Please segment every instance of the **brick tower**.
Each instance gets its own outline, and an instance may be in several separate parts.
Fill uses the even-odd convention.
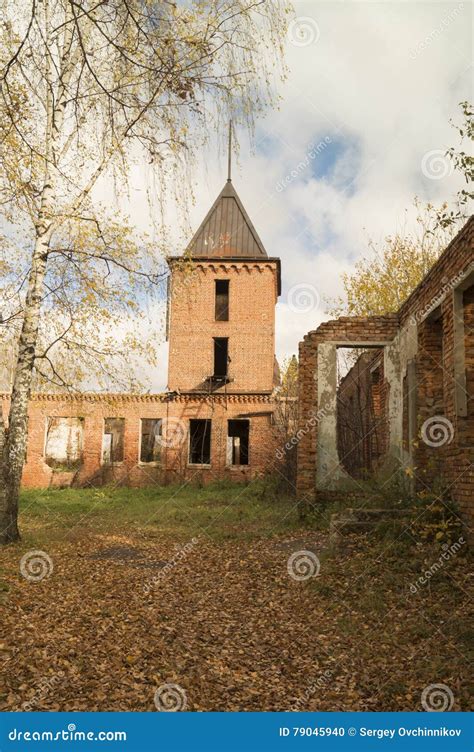
[[[170,415],[179,419],[186,428],[187,440],[184,457],[181,449],[179,462],[182,470],[184,459],[188,473],[199,467],[213,477],[252,477],[266,469],[274,456],[273,402],[272,393],[275,382],[275,306],[280,290],[280,262],[278,258],[269,257],[235,189],[230,177],[197,231],[183,256],[169,258],[170,278],[168,318]]]
[[[30,405],[28,454],[23,477],[25,485],[39,487],[109,483],[142,486],[178,481],[184,478],[206,481],[223,478],[242,480],[255,477],[273,467],[277,445],[274,423],[274,311],[280,288],[280,259],[269,258],[229,178],[182,257],[168,258],[170,270],[168,302],[169,366],[169,387],[166,394],[36,394]],[[4,394],[1,405],[7,414],[9,396]]]

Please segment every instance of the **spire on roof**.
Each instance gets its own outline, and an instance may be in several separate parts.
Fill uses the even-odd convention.
[[[222,190],[188,246],[188,250],[193,257],[218,257],[267,258],[267,253],[230,179],[228,179]]]
[[[232,120],[230,120],[228,134],[228,170],[226,183],[188,246],[188,250],[194,257],[220,257],[267,258],[267,253],[232,183],[231,173],[232,145]]]
[[[232,120],[229,120],[228,146],[228,174],[227,181],[231,183],[231,166],[232,144]]]
[[[192,256],[201,257],[223,257],[266,258],[267,254],[261,241],[251,221],[236,192],[232,182],[228,179],[224,187],[191,241],[188,248]]]

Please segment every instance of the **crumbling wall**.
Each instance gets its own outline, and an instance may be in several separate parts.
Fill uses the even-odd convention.
[[[384,373],[388,391],[387,405],[389,430],[387,455],[397,462],[393,465],[412,479],[412,489],[432,491],[442,485],[457,503],[465,519],[474,518],[474,413],[473,409],[474,367],[473,323],[474,319],[474,219],[471,218],[445,250],[437,262],[396,314],[383,317],[345,318],[325,323],[304,337],[299,350],[299,421],[300,431],[317,410],[323,393],[327,410],[310,430],[300,436],[297,459],[297,489],[301,499],[316,499],[316,489],[324,478],[324,458],[328,451],[334,455],[336,431],[334,385],[328,390],[328,357],[332,357],[338,344],[347,346],[379,341],[384,353]],[[332,483],[337,485],[339,470],[334,463]]]
[[[278,447],[281,441],[273,421],[274,404],[271,395],[167,395],[98,394],[78,395],[56,394],[36,394],[30,399],[27,454],[22,480],[25,487],[39,488],[67,484],[64,477],[65,465],[61,460],[72,433],[66,429],[74,425],[75,448],[72,452],[74,475],[67,480],[79,486],[112,483],[138,487],[175,482],[185,479],[207,482],[227,478],[238,481],[249,480],[269,472],[275,467]],[[189,433],[190,419],[211,419],[211,461],[209,466],[189,465]],[[228,420],[249,420],[249,464],[230,464],[228,458]],[[143,462],[141,458],[142,419],[162,420],[161,450],[158,461]],[[114,434],[119,451],[113,457],[107,456],[107,436]],[[7,420],[9,395],[0,395],[0,405]],[[48,441],[48,426],[54,426],[54,437]]]
[[[336,351],[338,346],[383,347],[392,343],[398,331],[398,315],[391,314],[386,316],[349,318],[345,317],[322,324],[318,329],[306,335],[299,348],[299,428],[304,434],[298,444],[297,457],[298,468],[297,479],[297,490],[299,495],[314,498],[317,485],[325,488],[337,487],[339,481],[348,480],[348,475],[339,461],[337,446],[336,417],[337,391],[336,366]],[[396,349],[386,348],[384,354],[384,371],[387,379],[394,381],[398,375]],[[388,444],[388,455],[398,443],[398,433],[391,423]],[[390,391],[389,416],[396,412],[396,405],[390,404],[397,392],[394,384]],[[311,424],[311,417],[317,415],[317,420]]]
[[[471,218],[448,246],[438,261],[400,310],[401,331],[412,330],[412,338],[417,335],[416,354],[412,362],[412,380],[416,381],[412,411],[415,415],[415,444],[411,452],[411,464],[414,474],[414,487],[420,490],[432,488],[439,480],[457,504],[464,518],[471,521],[474,517],[474,417],[472,413],[474,360],[472,336],[474,265],[474,218]]]

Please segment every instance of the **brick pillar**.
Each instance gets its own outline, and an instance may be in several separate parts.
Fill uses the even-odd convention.
[[[310,421],[312,413],[317,413],[317,375],[318,369],[317,346],[309,333],[299,345],[299,379],[298,383],[299,395],[299,401],[297,459],[297,495],[299,499],[314,501],[316,497],[317,422]]]
[[[462,315],[464,327],[463,333],[465,378],[465,415],[458,415],[457,420],[456,442],[457,447],[450,459],[451,476],[455,485],[456,497],[460,509],[464,518],[472,523],[474,519],[474,391],[474,284],[462,292]]]
[[[83,443],[84,448],[83,453],[83,464],[80,471],[78,480],[81,482],[94,478],[101,470],[103,432],[104,428],[104,416],[101,409],[96,412],[91,412],[85,417]]]
[[[449,426],[443,422],[446,418],[445,414],[443,353],[443,315],[431,317],[422,322],[418,329],[418,352],[416,360],[416,399],[419,437],[417,446],[414,453],[415,474],[417,480],[415,487],[419,490],[433,487],[435,481],[442,476],[446,448],[445,433],[450,431]],[[437,420],[438,415],[441,420]]]

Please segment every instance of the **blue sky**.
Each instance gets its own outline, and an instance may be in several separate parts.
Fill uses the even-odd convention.
[[[341,293],[341,278],[368,249],[368,236],[378,243],[391,233],[414,222],[413,198],[440,203],[451,198],[460,186],[460,178],[451,172],[443,153],[459,139],[449,120],[459,118],[461,101],[472,98],[472,5],[467,2],[316,2],[294,2],[295,18],[287,32],[288,81],[280,87],[281,107],[258,122],[253,145],[240,133],[240,157],[233,167],[233,182],[268,252],[282,259],[283,291],[277,307],[277,354],[280,360],[295,351],[304,334],[327,318],[325,299]],[[191,226],[196,229],[223,185],[226,177],[226,154],[216,155],[216,142],[200,156],[193,176],[196,200],[190,214]],[[143,196],[145,178],[138,169],[129,208],[135,222],[148,224]],[[151,377],[152,389],[166,386],[166,345],[160,346],[160,364]]]

